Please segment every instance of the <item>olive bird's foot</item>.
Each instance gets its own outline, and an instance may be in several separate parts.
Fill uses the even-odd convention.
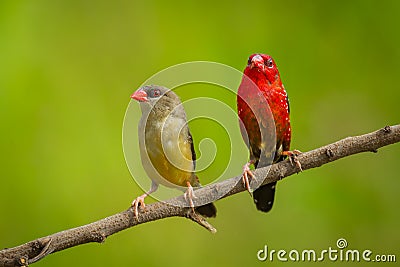
[[[250,175],[251,179],[256,179],[254,175],[250,169],[251,162],[247,162],[243,167],[243,170],[242,179],[244,186],[246,189],[250,194],[250,196],[252,192],[251,191],[249,183],[249,177]]]
[[[133,207],[134,211],[134,215],[137,220],[138,218],[138,209],[139,205],[143,210],[145,207],[144,199],[147,197],[147,194],[144,194],[138,197],[132,202],[131,206]]]
[[[135,208],[134,209],[134,215],[137,220],[138,220],[138,208],[140,205],[143,210],[145,207],[144,199],[149,195],[154,192],[157,191],[158,187],[158,183],[152,181],[151,187],[149,191],[142,195],[138,197],[131,203],[131,207]]]
[[[186,201],[188,201],[191,208],[194,213],[195,211],[194,207],[195,208],[193,200],[193,198],[196,198],[195,194],[194,196],[194,191],[192,186],[191,186],[190,182],[187,182],[187,190],[184,194],[184,197]]]
[[[284,151],[283,150],[282,155],[288,156],[289,160],[292,165],[295,164],[296,166],[300,171],[301,172],[303,171],[302,168],[300,161],[298,160],[298,156],[303,153],[302,152],[298,150],[295,150],[291,151]]]

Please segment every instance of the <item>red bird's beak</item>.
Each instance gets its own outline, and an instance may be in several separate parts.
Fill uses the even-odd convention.
[[[265,65],[264,64],[264,60],[261,55],[255,55],[251,60],[251,68],[258,68],[262,70],[264,70]]]
[[[131,95],[131,98],[136,100],[140,102],[146,102],[148,101],[147,94],[144,90],[140,89],[136,91]]]

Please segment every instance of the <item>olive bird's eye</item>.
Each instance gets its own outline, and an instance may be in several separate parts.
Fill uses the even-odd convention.
[[[273,66],[273,62],[271,58],[267,60],[263,63],[269,68],[272,68]]]
[[[153,92],[154,97],[159,97],[161,93],[159,89],[154,89]]]

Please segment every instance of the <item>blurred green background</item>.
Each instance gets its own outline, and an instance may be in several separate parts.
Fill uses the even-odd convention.
[[[400,19],[400,1],[251,1],[243,2],[221,1],[170,2],[98,1],[39,1],[0,1],[0,102],[1,118],[0,247],[11,247],[45,235],[91,222],[125,209],[142,190],[131,178],[122,153],[122,125],[130,94],[150,76],[169,66],[187,61],[202,60],[221,62],[242,71],[250,54],[260,52],[271,54],[276,60],[291,101],[293,137],[292,148],[307,151],[348,136],[369,132],[384,126],[399,123]],[[291,177],[279,183],[274,210],[268,214],[257,212],[248,194],[244,193],[216,202],[220,214],[210,221],[219,231],[214,235],[183,218],[172,218],[138,226],[109,237],[104,244],[90,244],[77,247],[47,257],[34,266],[137,266],[237,266],[288,265],[277,261],[258,262],[256,253],[266,245],[272,250],[311,249],[320,250],[335,246],[337,238],[346,238],[350,249],[370,249],[376,254],[396,254],[400,258],[399,201],[400,178],[396,167],[399,161],[400,145],[396,144],[379,150],[378,154],[366,153],[350,157]],[[190,91],[183,86],[177,91],[184,100],[201,95],[215,96],[235,108],[235,96],[219,90]],[[208,136],[203,125],[193,121],[191,127],[195,141]],[[239,174],[247,156],[246,147],[240,142],[241,154],[231,172]],[[215,136],[217,147],[225,140],[225,132],[210,125],[208,134]],[[222,162],[228,152],[221,148],[218,152]],[[319,265],[333,264],[327,260]],[[296,263],[300,266],[310,263]]]

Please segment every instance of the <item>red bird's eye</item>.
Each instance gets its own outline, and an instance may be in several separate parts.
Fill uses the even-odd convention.
[[[249,66],[252,62],[252,58],[250,56],[248,60],[248,64]]]
[[[273,66],[273,62],[271,58],[267,60],[263,63],[269,68],[272,68]]]

